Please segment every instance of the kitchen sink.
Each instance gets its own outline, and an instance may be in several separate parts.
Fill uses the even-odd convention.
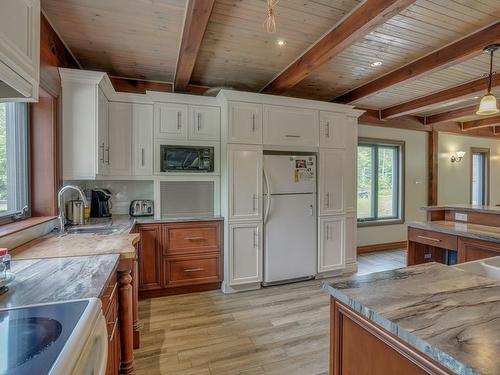
[[[495,257],[464,263],[453,266],[453,267],[461,269],[467,272],[473,273],[477,275],[486,277],[500,280],[500,256]]]
[[[110,221],[107,223],[91,224],[87,225],[71,226],[66,228],[66,234],[100,234],[104,235],[116,233],[121,231],[124,229],[120,226],[113,226]]]

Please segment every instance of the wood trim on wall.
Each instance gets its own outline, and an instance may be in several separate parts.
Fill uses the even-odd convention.
[[[396,250],[406,249],[407,247],[407,241],[399,241],[397,242],[393,242],[385,243],[360,246],[357,247],[357,254],[363,254],[367,253],[383,251]]]
[[[434,130],[428,134],[428,195],[427,204],[431,206],[433,205],[437,205],[438,199],[438,152],[439,132]]]

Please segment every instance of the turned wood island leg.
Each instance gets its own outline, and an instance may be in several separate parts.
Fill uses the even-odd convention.
[[[133,323],[133,312],[134,308],[133,303],[132,271],[134,266],[133,261],[126,260],[121,262],[118,272],[119,298],[119,303],[120,307],[119,312],[119,316],[121,343],[121,353],[120,374],[135,374],[135,369],[133,348],[134,346],[133,338],[134,334]]]
[[[134,261],[132,275],[133,299],[133,348],[137,350],[140,346],[140,327],[138,315],[138,264],[137,259]]]

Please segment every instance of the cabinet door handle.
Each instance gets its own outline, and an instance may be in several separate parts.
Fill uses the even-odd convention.
[[[252,132],[255,133],[256,129],[256,117],[254,113],[252,116]]]
[[[441,239],[434,238],[420,235],[416,236],[421,239],[430,241],[435,242],[441,242]]]
[[[328,121],[326,123],[326,137],[328,137],[329,139],[330,135],[330,125]]]
[[[330,192],[328,192],[326,193],[325,204],[326,208],[330,208]]]
[[[115,321],[110,337],[110,340],[108,341],[112,342],[114,337],[115,333],[118,323],[118,317]]]
[[[326,235],[326,239],[327,241],[330,240],[329,226],[327,223],[325,226]]]
[[[255,230],[253,232],[253,247],[254,249],[258,248],[258,232],[259,231]]]
[[[105,162],[104,158],[105,150],[104,152],[105,145],[103,141],[102,143],[99,147],[102,151],[102,158],[100,158],[100,160],[103,164]]]
[[[288,138],[301,138],[301,136],[299,135],[294,135],[286,134],[285,137]]]
[[[201,128],[201,114],[199,111],[197,115],[197,122],[198,120],[197,128],[199,132]]]
[[[145,164],[145,150],[143,147],[141,150],[141,166],[143,166],[144,168]]]
[[[107,155],[107,159],[106,164],[110,165],[110,148],[108,144],[108,147],[106,149]]]
[[[177,114],[177,129],[180,130],[181,128],[181,120],[182,112],[179,111]]]
[[[255,194],[253,196],[253,213],[257,212],[257,208],[259,199],[259,196]]]
[[[195,236],[193,237],[185,237],[184,240],[193,241],[207,240],[205,239],[207,238],[199,236]]]
[[[184,269],[184,272],[193,272],[204,271],[204,268],[194,268],[190,269]]]

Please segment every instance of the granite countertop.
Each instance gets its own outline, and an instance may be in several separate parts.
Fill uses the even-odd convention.
[[[416,228],[464,237],[488,241],[498,243],[500,243],[500,227],[495,227],[483,225],[448,221],[429,221],[427,222],[412,222],[408,223],[408,227]]]
[[[55,232],[39,238],[10,251],[13,260],[30,259],[53,258],[113,254],[117,254],[123,259],[136,258],[136,253],[135,246],[140,238],[139,234],[120,233],[106,234],[68,234],[61,236]]]
[[[17,278],[8,286],[9,290],[4,294],[0,295],[0,308],[9,308],[33,304],[61,301],[84,298],[100,297],[106,284],[115,268],[119,259],[119,255],[90,256],[12,261],[11,268]]]
[[[428,263],[421,265],[359,276],[341,277],[330,283],[323,283],[323,289],[338,300],[451,370],[454,374],[465,375],[489,375],[500,374],[500,293],[500,282],[437,263]]]
[[[430,211],[450,210],[455,211],[481,212],[485,213],[498,214],[500,215],[500,206],[484,205],[460,204],[456,204],[452,205],[428,206],[422,207],[423,210]]]

